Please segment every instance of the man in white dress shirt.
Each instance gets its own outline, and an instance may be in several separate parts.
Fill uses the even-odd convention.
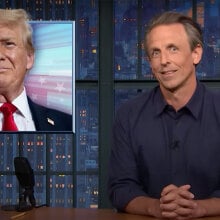
[[[72,116],[64,113],[35,104],[27,97],[24,85],[24,78],[27,73],[32,67],[34,63],[34,47],[32,41],[32,29],[28,22],[30,16],[22,9],[14,9],[10,10],[0,9],[0,106],[7,102],[13,104],[17,109],[13,114],[15,122],[19,131],[36,131],[40,130],[51,131],[72,131]],[[3,115],[0,111],[0,131],[3,123]]]

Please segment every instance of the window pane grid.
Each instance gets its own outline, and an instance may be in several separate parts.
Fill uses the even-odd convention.
[[[99,87],[100,83],[99,68],[99,9],[98,0],[64,1],[59,5],[56,0],[50,6],[44,1],[38,1],[31,5],[29,0],[24,1],[1,1],[0,8],[15,8],[22,7],[28,10],[34,20],[71,20],[76,18],[77,43],[76,48],[76,81],[76,97],[76,145],[72,134],[0,134],[0,204],[10,203],[12,204],[18,202],[18,182],[14,173],[13,158],[18,155],[27,156],[31,163],[35,172],[36,185],[35,190],[35,195],[38,205],[47,202],[52,206],[97,208],[100,195],[99,173],[103,158],[99,158],[100,149],[99,142],[99,103],[104,101],[99,99]],[[219,87],[218,82],[220,78],[220,24],[219,13],[220,1],[190,0],[157,0],[151,1],[139,0],[114,0],[114,33],[114,42],[106,41],[114,50],[114,61],[112,65],[112,81],[108,82],[113,85],[115,95],[113,101],[109,100],[110,106],[114,106],[115,112],[121,104],[145,91],[153,85],[155,81],[148,64],[143,46],[144,31],[149,20],[155,14],[168,10],[178,11],[191,16],[196,19],[203,29],[205,43],[203,61],[198,65],[197,74],[199,79],[206,81]],[[127,81],[133,86],[128,86]]]

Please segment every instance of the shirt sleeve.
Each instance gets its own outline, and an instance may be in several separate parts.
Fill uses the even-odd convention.
[[[109,164],[109,176],[108,187],[109,197],[114,207],[120,211],[124,211],[124,209],[129,202],[136,197],[141,196],[147,196],[143,190],[139,178],[137,164],[137,158],[133,148],[132,147],[132,134],[130,122],[129,117],[131,117],[130,111],[126,108],[121,109],[116,116],[113,128],[112,148],[111,150]]]

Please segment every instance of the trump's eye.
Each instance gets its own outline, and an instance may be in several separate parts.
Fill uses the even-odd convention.
[[[5,46],[10,47],[15,46],[15,43],[11,41],[6,41],[5,44]]]

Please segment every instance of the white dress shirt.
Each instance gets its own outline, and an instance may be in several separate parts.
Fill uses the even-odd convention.
[[[27,97],[25,87],[23,91],[15,100],[11,103],[17,107],[17,109],[13,115],[14,119],[15,122],[19,131],[36,131],[35,125],[33,119],[32,120],[32,115],[29,107]],[[2,128],[3,119],[3,115],[0,111],[0,128]],[[2,104],[4,103],[0,103],[0,107]]]

